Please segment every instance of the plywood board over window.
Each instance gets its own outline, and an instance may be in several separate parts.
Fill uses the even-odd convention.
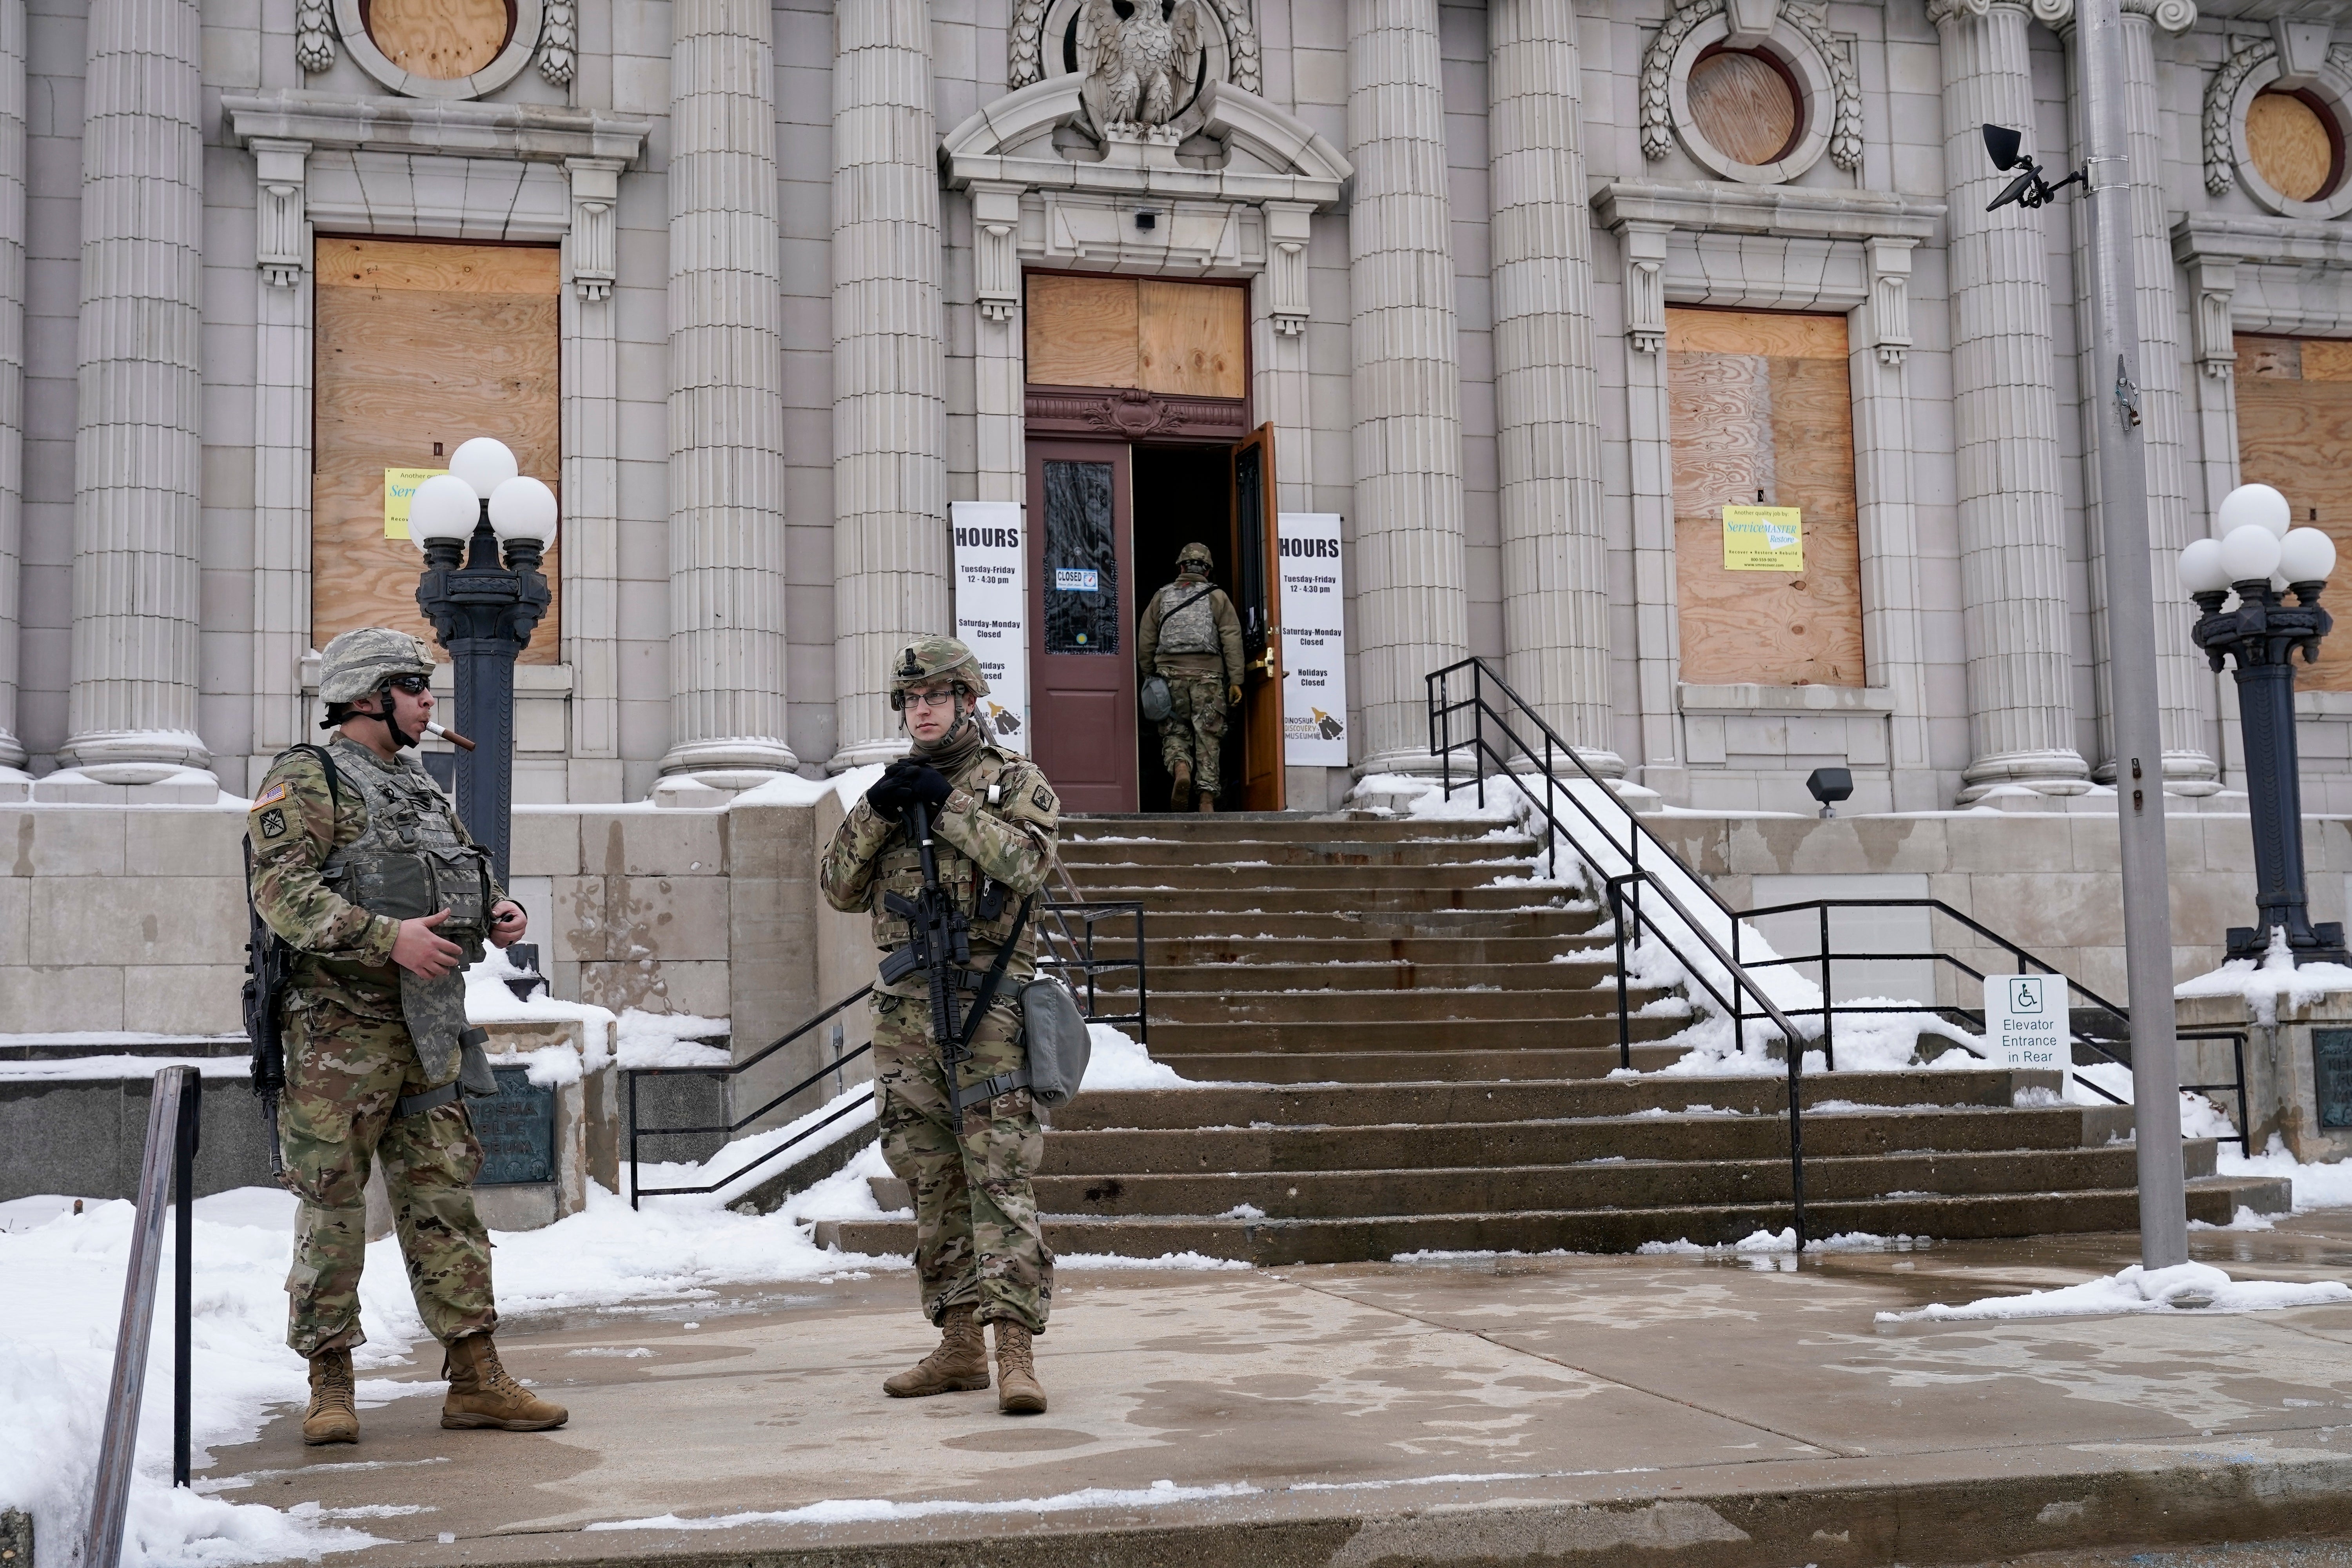
[[[1685,683],[1864,686],[1864,670],[1847,327],[1843,316],[1675,309],[1666,313],[1682,679]],[[1801,508],[1803,569],[1796,574],[1726,569],[1722,508],[1768,505]]]
[[[2321,527],[2336,542],[2341,558],[2352,562],[2352,342],[2241,334],[2235,341],[2241,480],[2273,485],[2288,499],[2295,522]],[[2303,688],[2352,691],[2352,647],[2340,634],[2323,642],[2318,664],[2307,668],[2296,658],[2296,681]]]
[[[1241,288],[1069,273],[1039,273],[1029,276],[1026,311],[1026,380],[1034,384],[1132,388],[1170,395],[1241,399],[1246,393],[1246,297]]]
[[[555,248],[322,237],[317,241],[316,340],[311,551],[313,647],[357,626],[389,625],[433,639],[414,598],[422,558],[410,542],[384,535],[384,469],[444,468],[458,443],[476,436],[492,436],[513,448],[522,472],[559,487],[560,263]],[[558,662],[560,626],[552,605],[521,658],[535,665]],[[559,541],[541,567],[552,589],[559,584]]]

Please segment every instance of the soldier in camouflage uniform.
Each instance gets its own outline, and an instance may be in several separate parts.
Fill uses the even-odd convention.
[[[1034,906],[1055,853],[1059,803],[1034,763],[992,744],[974,709],[989,689],[969,648],[951,637],[927,637],[909,646],[892,662],[891,698],[912,741],[912,755],[893,764],[847,816],[828,846],[820,880],[835,909],[872,912],[875,942],[887,953],[909,942],[908,921],[886,908],[886,893],[912,900],[923,887],[919,858],[900,817],[918,800],[930,811],[938,879],[971,923],[964,1011],[1007,942],[1013,948],[957,1079],[963,1104],[960,1123],[951,1116],[940,1049],[932,1036],[926,970],[877,983],[872,1006],[880,1135],[887,1162],[912,1192],[918,1231],[916,1268],[925,1314],[942,1330],[942,1343],[919,1365],[885,1382],[886,1392],[900,1398],[987,1388],[990,1378],[981,1324],[994,1323],[1000,1409],[1009,1413],[1042,1413],[1047,1399],[1034,1374],[1032,1337],[1045,1332],[1053,1287],[1053,1256],[1043,1237],[1031,1183],[1042,1154],[1043,1131],[1026,1084],[1018,988],[1034,974]]]
[[[366,1242],[364,1186],[373,1163],[383,1169],[413,1293],[425,1327],[446,1346],[444,1426],[541,1430],[562,1425],[567,1412],[528,1393],[497,1359],[489,1245],[469,1190],[483,1157],[458,1088],[461,1059],[471,1091],[492,1082],[463,1014],[463,970],[487,939],[504,948],[525,932],[524,912],[501,894],[448,802],[405,748],[415,744],[433,710],[429,647],[404,632],[369,627],[338,636],[323,653],[320,694],[337,737],[325,747],[299,746],[277,757],[250,809],[251,893],[262,919],[298,952],[280,1004],[287,1071],[279,1123],[287,1184],[300,1200],[289,1291],[289,1344],[310,1360],[311,1397],[302,1427],[306,1444],[356,1441],[350,1351],[363,1341],[357,1293]]]
[[[1206,544],[1192,542],[1180,552],[1178,578],[1154,594],[1142,617],[1137,642],[1139,679],[1160,674],[1169,685],[1172,711],[1160,722],[1163,762],[1171,776],[1171,810],[1213,811],[1221,788],[1220,762],[1228,709],[1240,704],[1244,666],[1240,620],[1229,597],[1207,580],[1213,560]]]

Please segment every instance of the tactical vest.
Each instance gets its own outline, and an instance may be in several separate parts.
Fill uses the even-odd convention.
[[[1180,580],[1160,589],[1163,614],[1157,652],[1167,655],[1217,653],[1221,648],[1215,619],[1215,590],[1204,583],[1187,584]]]
[[[408,761],[388,765],[370,754],[355,763],[347,746],[340,752],[340,778],[361,793],[367,808],[367,822],[358,839],[331,850],[320,870],[327,888],[372,914],[402,921],[449,910],[437,933],[463,948],[465,966],[479,962],[488,927],[491,886],[487,852],[464,839],[451,805],[421,767]],[[399,968],[403,1011],[427,1080],[437,1085],[458,1077],[461,1049],[468,1041],[463,968],[433,981]]]
[[[934,831],[934,861],[940,882],[970,921],[973,968],[983,971],[1012,933],[1021,900],[1017,895],[982,874],[979,867]],[[908,921],[887,911],[883,894],[893,891],[912,901],[923,887],[919,851],[902,830],[880,855],[872,891],[872,931],[877,946],[887,952],[906,945],[912,936]],[[991,790],[1019,765],[1018,759],[984,745],[950,780],[975,798],[983,811],[1002,802],[991,799]],[[1033,972],[1035,922],[1031,921],[1007,969],[1007,980],[1024,978]],[[923,984],[921,975],[894,989],[910,994]]]

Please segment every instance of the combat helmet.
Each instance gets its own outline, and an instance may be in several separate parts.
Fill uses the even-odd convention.
[[[1196,562],[1198,574],[1206,575],[1213,569],[1213,557],[1206,543],[1196,542],[1184,545],[1176,560],[1180,574],[1193,568]]]
[[[903,710],[906,690],[941,679],[952,679],[974,698],[986,695],[991,689],[981,673],[977,658],[967,646],[955,637],[935,636],[918,639],[905,647],[893,658],[888,695],[889,705],[894,711]]]
[[[323,651],[320,670],[320,699],[330,705],[349,703],[377,691],[389,679],[407,673],[431,677],[435,668],[429,645],[413,635],[388,627],[372,626],[349,630],[334,637]]]

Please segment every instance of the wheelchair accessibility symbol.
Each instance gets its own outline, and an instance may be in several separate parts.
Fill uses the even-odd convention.
[[[2043,981],[2042,977],[2013,977],[2009,980],[2009,1012],[2012,1015],[2038,1015],[2043,1012]]]

